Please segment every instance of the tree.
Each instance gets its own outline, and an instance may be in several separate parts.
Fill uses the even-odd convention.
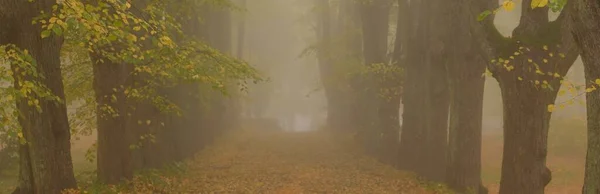
[[[586,88],[596,88],[600,83],[600,54],[600,37],[597,33],[600,29],[600,24],[597,22],[600,21],[600,2],[585,0],[580,1],[568,1],[572,4],[570,12],[571,12],[572,32],[575,40],[581,52],[584,68],[586,84]],[[583,192],[585,194],[600,193],[600,167],[600,122],[598,119],[600,115],[600,98],[598,89],[586,93],[587,121],[588,132],[587,145],[588,143],[587,151]]]
[[[486,66],[500,85],[503,103],[504,143],[500,189],[500,193],[544,193],[544,187],[551,181],[551,171],[546,167],[547,143],[548,127],[551,114],[548,110],[548,105],[555,101],[561,82],[559,78],[563,77],[578,55],[567,26],[569,9],[564,9],[555,21],[548,20],[548,7],[531,9],[532,0],[524,0],[520,22],[513,32],[510,38],[504,37],[497,31],[493,23],[493,17],[488,17],[483,20],[484,24],[482,28],[486,34],[487,41],[491,46],[494,53],[499,59],[491,62]],[[497,6],[495,1],[487,2],[472,2],[476,9],[492,9]],[[503,4],[510,9],[515,4],[511,2]]]
[[[19,120],[24,141],[19,147],[20,160],[19,187],[12,193],[59,193],[65,189],[76,187],[70,151],[70,129],[68,123],[60,64],[60,51],[63,41],[62,37],[42,37],[43,30],[41,23],[32,24],[41,12],[49,13],[56,4],[54,0],[39,0],[34,2],[14,0],[0,2],[0,20],[4,26],[0,31],[0,45],[12,44],[24,54],[23,59],[32,65],[34,70],[38,74],[29,74],[16,62],[12,62],[14,82],[15,89],[24,91],[17,101],[16,106],[19,113]],[[31,88],[32,83],[39,83],[40,87],[47,88],[49,93],[45,96],[32,90],[41,88]]]
[[[445,179],[448,116],[449,99],[446,69],[444,63],[444,43],[442,38],[444,29],[440,22],[445,16],[438,14],[428,14],[432,9],[434,13],[442,13],[443,8],[441,3],[433,3],[434,7],[426,6],[419,2],[410,3],[409,27],[411,31],[407,43],[401,47],[406,49],[406,64],[404,70],[404,79],[403,94],[404,110],[399,155],[399,168],[414,172],[432,181],[441,181]]]
[[[361,97],[357,102],[364,109],[357,119],[363,120],[360,124],[364,131],[363,136],[366,136],[367,148],[375,146],[375,151],[384,162],[392,163],[395,157],[396,147],[398,142],[399,128],[400,83],[400,63],[388,64],[388,38],[390,11],[391,6],[393,2],[388,0],[380,0],[361,4],[359,8],[362,20],[363,48],[364,61],[368,68],[367,72],[362,74],[360,86],[363,90],[357,91]],[[376,138],[381,135],[383,139]],[[375,123],[371,126],[369,123]]]
[[[446,67],[449,79],[450,97],[449,139],[447,153],[447,172],[445,182],[456,191],[463,193],[487,193],[487,189],[482,186],[481,177],[482,116],[484,87],[485,78],[481,75],[485,69],[485,65],[490,57],[489,52],[480,46],[476,38],[472,38],[472,34],[481,33],[471,28],[472,25],[481,25],[476,22],[468,4],[452,2],[448,4],[445,12],[447,20],[445,28],[447,29],[445,39],[446,48],[445,52],[447,57]],[[462,45],[457,48],[452,45]]]

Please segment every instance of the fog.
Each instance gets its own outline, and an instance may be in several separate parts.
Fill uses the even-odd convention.
[[[314,130],[323,125],[326,115],[326,102],[319,77],[318,65],[314,55],[302,55],[303,51],[315,44],[314,30],[309,19],[311,5],[301,1],[293,0],[258,0],[248,5],[247,10],[243,13],[246,23],[246,33],[245,37],[247,46],[244,58],[261,72],[264,76],[268,77],[268,82],[249,86],[249,90],[245,102],[245,117],[254,118],[275,119],[283,130],[296,132]]]
[[[581,192],[590,163],[585,157],[591,153],[600,158],[599,146],[589,146],[586,105],[586,79],[578,45],[559,46],[572,35],[561,34],[570,25],[552,26],[559,15],[542,6],[529,13],[530,1],[499,0],[499,5],[483,6],[476,0],[454,2],[440,1],[425,5],[412,0],[295,0],[99,1],[99,5],[87,5],[91,1],[73,0],[66,1],[43,0],[29,1],[37,6],[15,6],[19,0],[0,0],[0,74],[0,106],[0,193],[59,193],[60,189],[78,188],[73,193],[414,193],[430,194],[467,193],[538,193],[559,194]],[[540,25],[559,32],[561,40],[551,40],[553,45],[523,39],[545,35]],[[49,18],[33,22],[33,15],[44,11]],[[475,22],[486,10],[493,18]],[[560,50],[573,57],[556,58]],[[24,52],[13,52],[8,45],[21,48]],[[20,15],[10,10],[18,10],[26,14]],[[16,72],[25,67],[20,77]]]

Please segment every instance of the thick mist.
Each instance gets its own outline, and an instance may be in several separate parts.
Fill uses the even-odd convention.
[[[268,78],[267,83],[251,84],[244,103],[246,110],[245,117],[255,118],[274,119],[284,131],[304,131],[315,130],[324,124],[326,113],[325,99],[319,77],[318,65],[314,55],[301,55],[314,44],[314,30],[306,19],[311,7],[294,0],[258,0],[248,5],[247,9],[244,13],[246,25],[245,45],[247,45],[244,58]]]

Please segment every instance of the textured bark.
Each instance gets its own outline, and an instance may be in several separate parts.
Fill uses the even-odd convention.
[[[132,178],[133,172],[131,158],[131,152],[129,145],[132,141],[132,134],[130,128],[126,128],[127,120],[127,114],[126,110],[127,102],[126,96],[123,91],[129,84],[126,83],[131,71],[132,65],[120,64],[114,63],[107,59],[100,56],[96,53],[90,53],[92,61],[94,61],[93,70],[94,75],[93,86],[96,98],[97,128],[98,136],[97,147],[97,171],[99,181],[108,184],[118,184],[121,180]]]
[[[444,64],[445,57],[438,53],[433,53],[429,55],[430,65],[428,81],[429,85],[426,86],[427,93],[425,95],[426,104],[424,112],[426,112],[426,124],[425,141],[420,144],[425,148],[423,153],[425,160],[421,162],[424,170],[421,175],[431,181],[441,182],[445,180],[446,166],[446,153],[448,142],[448,123],[450,99],[448,85],[447,73]]]
[[[377,156],[387,162],[391,162],[392,156],[394,156],[389,154],[394,151],[395,146],[398,135],[398,118],[394,111],[389,109],[395,107],[399,108],[399,98],[395,96],[391,96],[389,100],[385,100],[389,97],[380,97],[382,90],[399,83],[385,83],[393,80],[378,80],[379,75],[368,73],[359,78],[360,82],[359,86],[360,90],[356,92],[359,97],[356,102],[361,109],[357,118],[359,127],[359,134],[368,152]],[[367,3],[358,4],[361,16],[363,49],[364,64],[371,67],[375,64],[388,64],[386,56],[388,49],[388,36],[390,9],[391,1],[387,0],[378,0]],[[381,136],[383,135],[385,142],[382,142]]]
[[[53,100],[32,95],[31,100],[38,100],[42,111],[37,111],[36,107],[28,105],[28,99],[17,99],[17,107],[20,114],[19,121],[27,144],[20,146],[20,167],[19,186],[13,193],[27,194],[34,193],[59,193],[65,189],[76,187],[70,151],[70,131],[67,118],[66,107],[64,103],[58,103]],[[40,34],[42,30],[39,24],[32,25],[31,21],[42,11],[48,13],[56,2],[52,0],[40,0],[32,2],[16,0],[8,0],[0,2],[0,10],[4,13],[0,13],[0,21],[12,21],[1,29],[4,38],[0,38],[0,43],[7,44],[13,44],[22,49],[27,50],[35,62],[35,67],[38,73],[44,76],[44,78],[38,77],[20,76],[20,72],[14,73],[15,79],[15,88],[19,88],[18,82],[23,80],[38,81],[48,88],[55,95],[64,101],[65,98],[60,67],[60,51],[63,41],[60,37],[41,38]]]
[[[527,82],[511,81],[504,77],[500,82],[504,111],[504,141],[502,165],[502,172],[500,193],[543,193],[545,186],[551,181],[551,171],[546,167],[547,143],[547,139],[549,123],[551,113],[547,111],[546,106],[554,102],[556,96],[556,92],[550,91],[541,92],[533,85]],[[554,84],[557,88],[561,85]]]
[[[421,25],[429,19],[429,14],[422,14],[426,8],[418,1],[410,5],[410,12],[408,20],[413,22],[409,25],[411,30],[408,36],[406,47],[406,62],[404,70],[403,102],[403,123],[400,141],[399,156],[398,166],[402,169],[418,173],[423,171],[420,162],[425,161],[422,154],[422,144],[425,140],[426,120],[427,116],[425,111],[426,101],[423,95],[427,93],[427,88],[422,86],[429,84],[428,79],[424,79],[429,69],[425,62],[426,45],[423,43],[427,36],[428,30],[427,25]]]
[[[485,62],[480,56],[472,56],[468,53],[458,54],[457,52],[449,64],[447,64],[449,72],[451,96],[449,131],[449,144],[447,152],[448,159],[446,181],[450,187],[460,192],[466,192],[470,190],[476,193],[486,193],[480,192],[481,178],[481,157],[482,115],[484,83],[485,79],[481,75]]]
[[[433,10],[443,9],[439,4],[433,2],[434,7],[425,6],[418,2],[410,4],[409,20],[413,22],[409,24],[411,30],[406,47],[406,61],[403,100],[404,104],[403,123],[400,146],[399,165],[402,169],[415,172],[419,175],[431,181],[443,181],[445,177],[448,117],[449,97],[447,85],[446,70],[444,65],[445,57],[443,53],[444,46],[441,32],[445,30],[440,23],[444,16],[440,14],[429,14]],[[442,13],[437,10],[433,13]]]
[[[580,1],[573,1],[572,11],[573,33],[575,39],[580,50],[584,66],[586,88],[597,87],[596,80],[600,78],[600,35],[597,33],[600,32],[600,2],[591,0],[582,0]],[[582,194],[593,194],[600,193],[600,114],[600,91],[596,90],[586,94],[588,138],[587,139],[587,150],[584,183]]]
[[[481,177],[481,150],[483,95],[485,78],[481,76],[484,71],[488,56],[485,51],[480,49],[476,40],[469,35],[472,33],[480,33],[482,32],[473,31],[470,27],[473,16],[469,11],[465,9],[466,4],[460,3],[458,4],[454,3],[449,4],[446,11],[448,20],[447,24],[449,28],[445,40],[447,45],[462,45],[457,48],[452,47],[446,50],[447,58],[446,66],[448,73],[451,102],[450,100],[449,138],[447,153],[447,172],[445,182],[453,189],[461,193],[469,193],[482,194],[487,193],[487,189],[482,186]]]
[[[513,32],[510,38],[502,37],[493,25],[493,16],[486,19],[482,28],[486,33],[487,41],[492,46],[495,56],[506,58],[521,47],[532,49],[510,61],[510,64],[516,68],[509,72],[501,65],[490,64],[488,67],[500,84],[503,101],[504,113],[504,144],[500,190],[500,194],[534,194],[543,193],[545,186],[551,181],[551,172],[546,166],[548,124],[551,114],[547,109],[548,104],[553,104],[560,86],[559,79],[554,78],[550,75],[537,74],[527,60],[530,59],[539,65],[542,72],[551,72],[564,76],[573,63],[578,53],[572,42],[567,17],[570,9],[563,11],[556,21],[550,22],[548,18],[548,8],[537,8],[535,9],[522,9],[520,22]],[[533,83],[536,80],[547,80],[553,89],[543,88]],[[564,53],[567,57],[547,57],[549,52]],[[490,1],[485,4],[474,2],[487,8],[494,7],[497,2]],[[523,0],[523,7],[529,6],[532,0]],[[549,46],[549,51],[543,51],[543,45]],[[549,62],[542,62],[545,57]],[[566,7],[570,7],[570,1]],[[519,75],[523,81],[519,81]]]

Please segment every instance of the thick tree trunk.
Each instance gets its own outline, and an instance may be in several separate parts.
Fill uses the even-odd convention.
[[[116,184],[123,180],[132,178],[133,174],[130,145],[132,142],[133,135],[130,129],[126,126],[127,122],[127,98],[123,90],[130,85],[126,83],[131,71],[131,65],[113,63],[106,59],[91,52],[91,58],[95,63],[93,66],[94,77],[93,86],[96,97],[97,130],[98,134],[97,149],[97,167],[98,179],[102,182],[108,184]]]
[[[19,122],[22,128],[22,132],[27,143],[20,147],[20,170],[19,187],[13,192],[22,194],[39,193],[59,193],[65,189],[76,187],[70,151],[70,131],[67,118],[66,105],[53,100],[29,94],[28,98],[21,98],[17,100],[17,107],[20,113]],[[0,1],[0,8],[4,13],[0,14],[1,20],[13,20],[8,25],[3,27],[0,31],[6,31],[5,38],[0,39],[2,43],[15,44],[19,49],[27,50],[33,58],[35,67],[38,73],[44,76],[44,78],[38,77],[23,76],[19,73],[14,73],[15,79],[15,88],[20,88],[19,84],[23,81],[38,81],[50,90],[52,94],[64,101],[65,97],[60,66],[60,50],[63,42],[62,38],[56,37],[41,38],[40,34],[42,30],[39,24],[32,25],[31,21],[43,11],[47,13],[51,11],[52,6],[57,4],[54,0],[39,0],[34,2],[15,0]],[[42,111],[38,111],[35,106],[28,105],[29,100],[39,102]]]
[[[428,14],[422,10],[430,11],[431,8],[416,2],[411,4],[411,25],[414,29],[410,34],[407,46],[407,63],[405,69],[405,77],[403,97],[404,106],[403,117],[403,123],[400,146],[399,165],[402,169],[415,172],[419,175],[432,181],[443,181],[445,177],[448,118],[449,97],[446,70],[444,64],[445,57],[442,53],[445,45],[441,41],[442,36],[439,21],[444,16]],[[433,7],[436,11],[440,6]]]
[[[573,34],[580,50],[584,66],[586,85],[587,89],[593,87],[598,88],[597,79],[600,79],[600,36],[598,33],[600,30],[600,2],[591,0],[583,0],[579,1],[573,1],[572,21],[573,23]],[[593,90],[595,91],[586,93],[587,111],[587,124],[588,130],[586,164],[583,190],[582,194],[593,194],[600,193],[600,114],[600,90]]]
[[[548,127],[551,114],[548,110],[548,105],[553,104],[560,86],[560,78],[555,78],[564,76],[573,63],[578,53],[572,40],[568,18],[571,10],[567,8],[563,10],[558,18],[551,22],[548,17],[548,8],[522,9],[519,25],[515,28],[510,38],[503,37],[497,30],[493,23],[493,17],[486,18],[479,30],[483,30],[488,43],[493,47],[495,57],[505,58],[504,64],[489,63],[488,68],[499,82],[503,100],[504,145],[500,189],[500,194],[535,194],[544,193],[544,189],[551,179],[551,172],[546,166],[547,144]],[[475,7],[486,9],[498,6],[496,1],[471,1]],[[528,7],[533,0],[525,0],[521,2],[524,7]],[[563,57],[558,57],[550,53],[560,53]],[[475,33],[473,37],[479,39],[479,34]],[[514,52],[520,52],[520,55],[513,55]],[[570,7],[570,0],[565,7]]]
[[[450,111],[446,177],[445,181],[453,190],[462,193],[487,194],[487,190],[481,183],[481,159],[483,99],[485,78],[481,76],[489,57],[487,52],[481,50],[477,41],[470,36],[471,32],[478,33],[470,28],[471,20],[475,17],[470,12],[467,4],[451,2],[445,10],[447,16],[445,41],[446,45],[462,45],[462,47],[446,49],[447,60],[446,67],[448,75],[450,92]]]
[[[462,53],[463,55],[458,54],[454,56],[452,61],[447,65],[449,72],[451,97],[449,131],[449,143],[447,153],[447,168],[446,181],[450,187],[460,192],[472,191],[475,193],[487,193],[481,186],[481,157],[482,115],[484,84],[485,80],[481,75],[484,69],[484,65],[486,61],[479,56],[467,56],[473,54],[467,53]]]
[[[405,51],[406,59],[406,64],[404,69],[403,102],[403,124],[401,132],[398,165],[402,169],[418,173],[423,171],[421,162],[425,161],[423,157],[422,143],[425,142],[426,120],[428,116],[425,110],[427,103],[424,97],[427,93],[427,87],[422,87],[429,85],[429,81],[425,78],[430,68],[425,64],[426,52],[426,46],[423,42],[427,36],[428,29],[424,24],[427,20],[429,15],[419,11],[426,10],[418,1],[410,5],[410,17],[409,21],[413,21],[415,25],[411,25],[412,29],[407,40],[407,44],[402,47]]]
[[[360,78],[361,91],[357,91],[359,96],[358,104],[363,108],[359,115],[359,129],[367,151],[377,156],[381,159],[391,160],[389,156],[390,150],[395,150],[395,146],[389,147],[385,147],[395,144],[398,136],[398,124],[393,124],[399,120],[392,111],[386,109],[382,110],[379,109],[385,107],[396,106],[399,110],[399,98],[392,96],[381,97],[382,89],[386,89],[387,85],[383,84],[391,80],[380,80],[381,75],[376,75],[373,73],[368,73]],[[390,9],[391,1],[385,0],[378,0],[367,3],[358,4],[361,16],[364,64],[371,67],[375,64],[381,64],[388,65],[386,58],[388,47],[388,36]],[[382,134],[387,142],[381,142]],[[383,125],[388,123],[390,126]],[[392,113],[391,115],[386,113]]]
[[[507,78],[500,80],[504,111],[503,119],[504,127],[504,141],[501,178],[500,187],[500,193],[513,194],[519,193],[528,194],[539,194],[544,193],[544,187],[551,181],[551,171],[546,167],[547,144],[548,127],[551,114],[547,109],[548,105],[554,103],[558,91],[540,90],[529,82],[524,82]],[[557,84],[555,88],[560,87]]]
[[[428,85],[424,88],[427,90],[423,97],[426,101],[425,111],[426,127],[425,142],[421,142],[424,149],[423,153],[425,160],[420,162],[424,165],[422,176],[431,181],[441,182],[445,180],[446,166],[446,153],[448,142],[448,124],[450,99],[448,86],[448,82],[446,70],[444,63],[441,53],[432,53],[429,57],[430,68],[428,74]]]

